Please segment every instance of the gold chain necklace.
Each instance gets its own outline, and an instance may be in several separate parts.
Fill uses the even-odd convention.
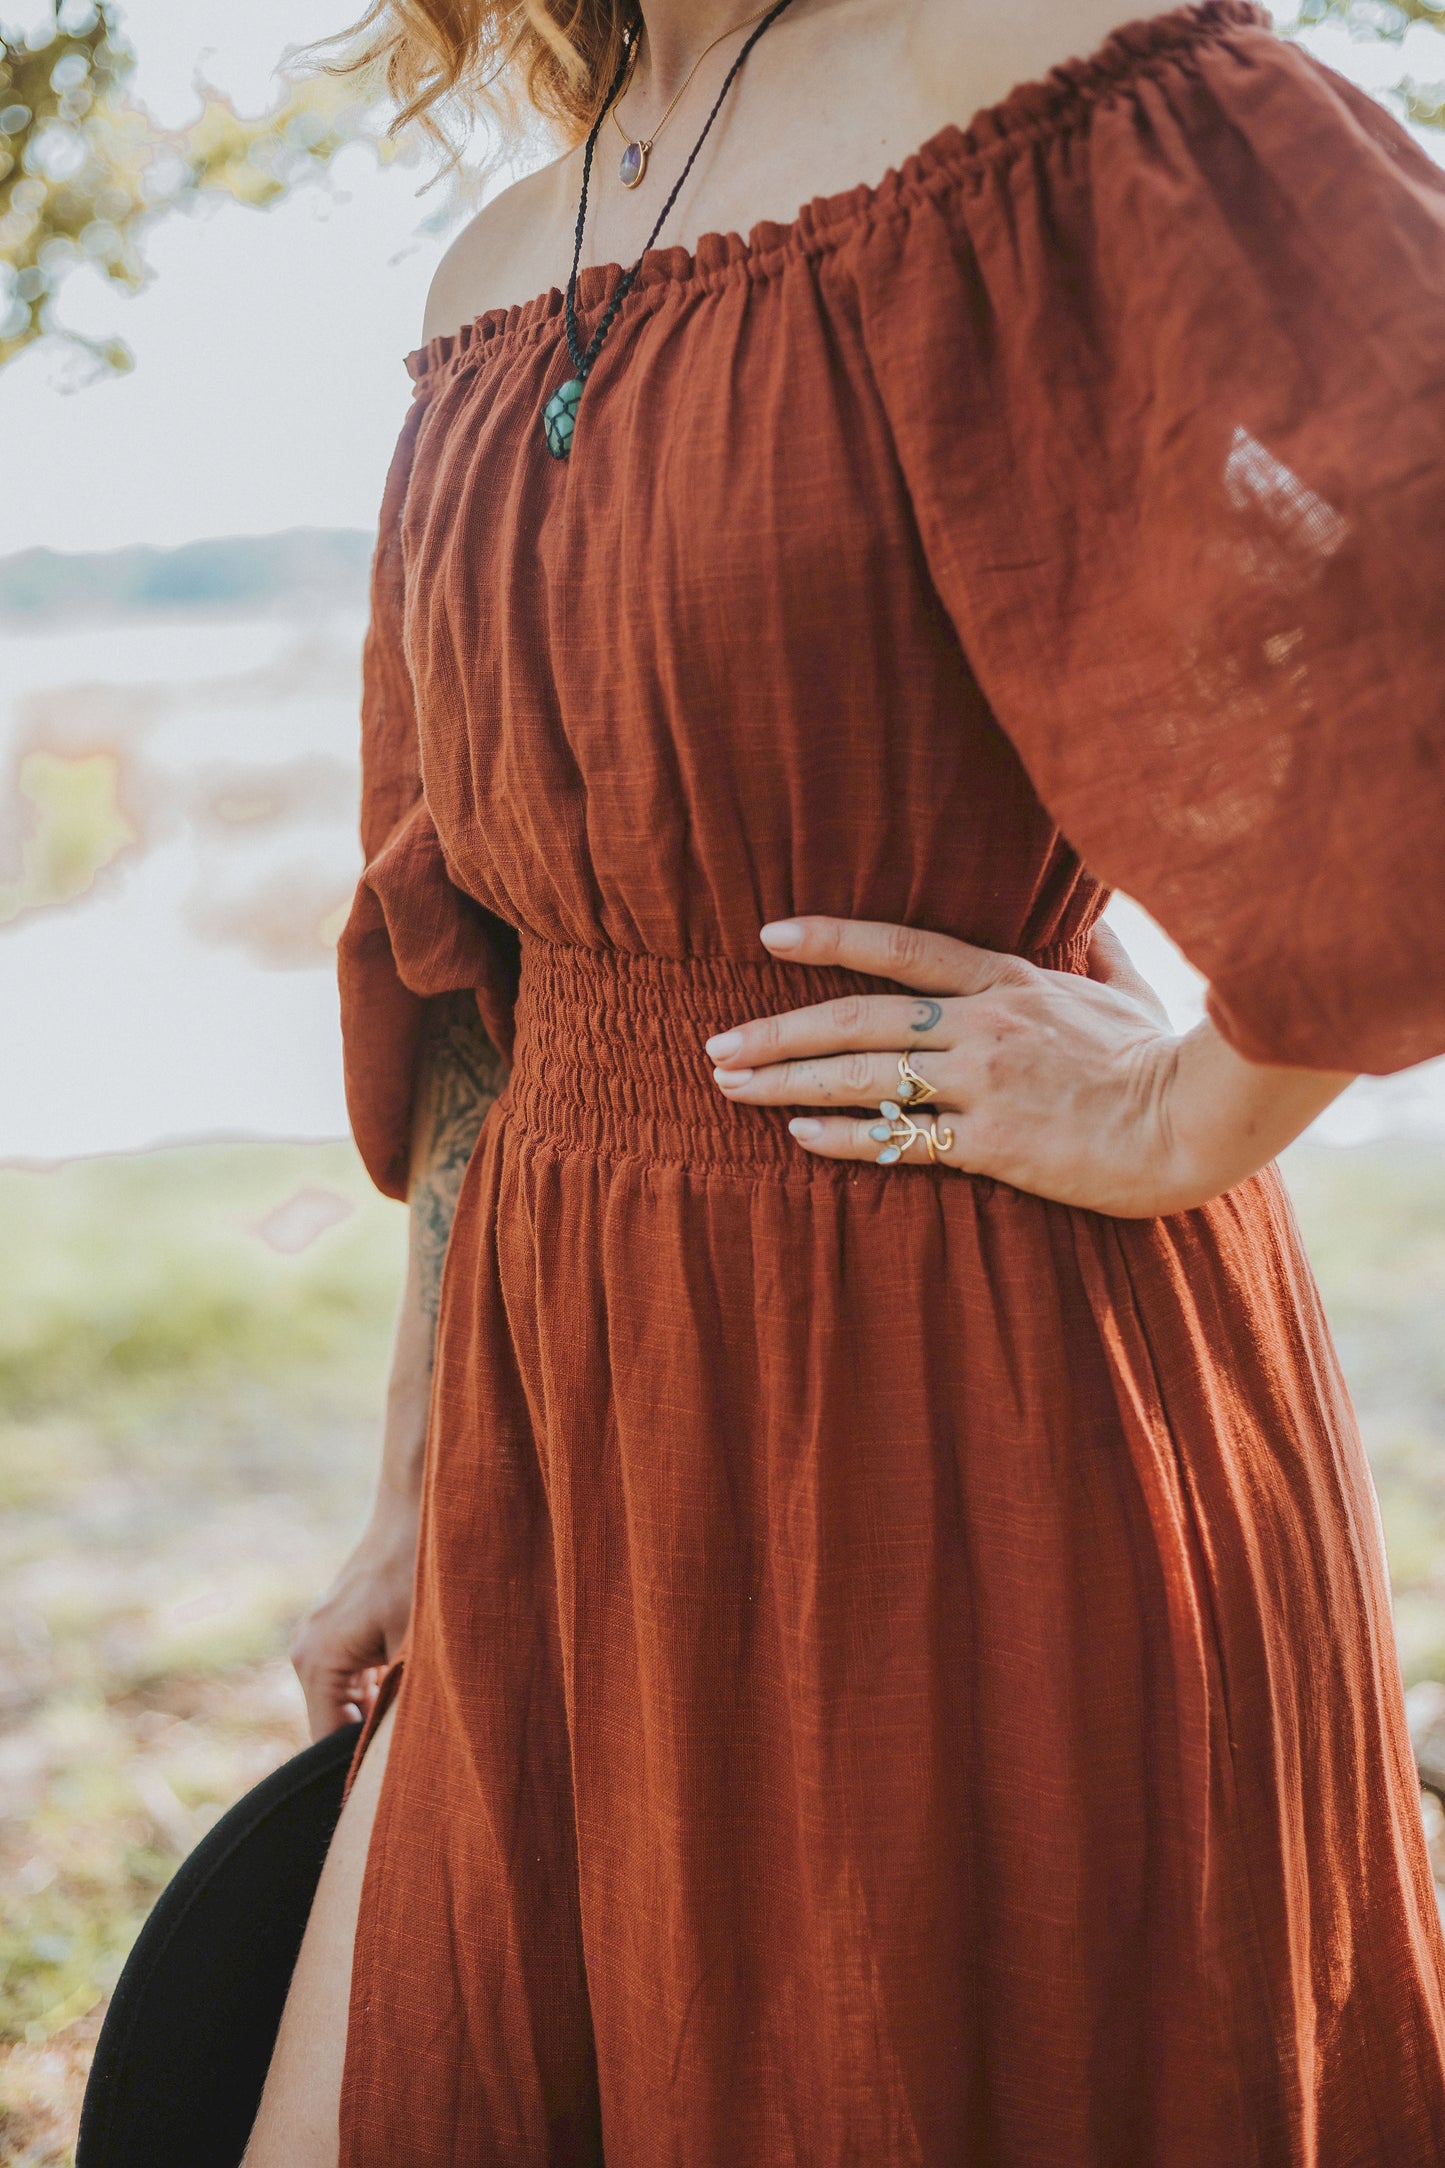
[[[765,7],[721,33],[698,54],[681,85],[648,136],[637,140],[629,137],[618,116],[617,106],[629,87],[641,39],[634,42],[631,59],[621,93],[611,106],[612,119],[625,144],[617,172],[623,185],[630,189],[639,185],[645,175],[649,156],[657,138],[686,91],[703,60],[722,42],[761,19],[769,10]]]

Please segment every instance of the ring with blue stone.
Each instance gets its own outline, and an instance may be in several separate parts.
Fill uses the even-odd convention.
[[[900,1101],[907,1101],[912,1109],[937,1098],[937,1089],[913,1067],[908,1052],[899,1055],[899,1083],[896,1094]]]
[[[880,1120],[870,1125],[868,1132],[869,1139],[882,1145],[875,1164],[890,1166],[898,1163],[916,1141],[924,1142],[930,1165],[938,1162],[939,1153],[950,1150],[955,1140],[952,1129],[940,1129],[932,1116],[925,1125],[915,1122],[896,1100],[886,1099],[880,1103]]]

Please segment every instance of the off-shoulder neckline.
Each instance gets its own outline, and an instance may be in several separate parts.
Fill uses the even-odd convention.
[[[1121,25],[1088,58],[1063,61],[1041,78],[1017,85],[1004,99],[979,111],[966,127],[949,122],[876,183],[862,183],[806,202],[791,221],[759,220],[746,237],[735,231],[702,233],[690,249],[680,244],[651,249],[644,257],[633,291],[657,284],[705,281],[742,263],[755,265],[793,249],[825,247],[845,229],[925,190],[937,175],[954,175],[1012,144],[1060,129],[1083,115],[1089,106],[1135,77],[1148,63],[1236,28],[1273,28],[1266,8],[1252,0],[1197,0],[1164,13]],[[475,350],[530,332],[561,315],[563,290],[555,285],[527,301],[488,309],[454,331],[437,334],[406,356],[405,366],[417,384]],[[578,305],[583,311],[604,303],[624,268],[618,263],[586,265],[578,280]]]

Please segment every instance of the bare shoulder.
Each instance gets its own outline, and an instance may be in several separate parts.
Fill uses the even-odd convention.
[[[960,124],[1066,61],[1090,57],[1123,24],[1179,12],[1137,0],[883,0],[803,0],[772,48],[777,65],[746,77],[729,120],[726,152],[703,162],[667,228],[666,242],[692,246],[703,231],[749,231],[761,219],[788,220],[801,202],[878,178],[948,122]],[[437,268],[426,308],[423,339],[454,331],[488,310],[523,303],[566,283],[573,248],[582,152],[573,149],[505,189],[457,235]],[[589,215],[587,262],[629,263],[648,238],[656,202],[611,187],[599,189]]]
[[[1130,0],[1011,0],[1007,8],[988,0],[924,0],[915,20],[914,65],[930,70],[932,100],[947,103],[945,117],[964,123],[979,109],[997,103],[1019,85],[1039,80],[1061,63],[1091,57],[1121,26],[1180,12]]]
[[[523,302],[555,286],[566,275],[568,233],[565,226],[575,152],[569,152],[507,186],[464,226],[444,254],[433,277],[424,314],[423,340],[457,330],[491,308]]]

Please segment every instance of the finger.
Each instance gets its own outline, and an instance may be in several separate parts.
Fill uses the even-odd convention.
[[[897,1053],[877,1054],[852,1051],[836,1057],[787,1061],[754,1069],[715,1068],[713,1078],[728,1099],[754,1105],[855,1106],[891,1101],[909,1105],[914,1096],[901,1082]],[[922,1055],[913,1063],[916,1073],[940,1093],[939,1103],[954,1103],[940,1070],[940,1058],[936,1055],[930,1068]]]
[[[824,1003],[749,1022],[708,1039],[705,1049],[719,1065],[731,1069],[755,1068],[783,1060],[861,1050],[892,1050],[895,1067],[899,1050],[948,1046],[953,1038],[944,1003],[932,997],[849,994]]]
[[[1168,1014],[1157,991],[1138,969],[1118,935],[1107,924],[1100,922],[1092,929],[1088,957],[1088,977],[1136,1000],[1162,1022],[1169,1023]]]
[[[1032,969],[1023,959],[988,950],[924,929],[888,923],[814,916],[773,922],[761,928],[761,939],[770,952],[791,962],[836,966],[888,978],[924,993],[962,995],[973,994]]]
[[[292,1645],[292,1663],[302,1687],[313,1739],[326,1736],[351,1719],[350,1710],[363,1699],[368,1672],[351,1651],[332,1656],[330,1660],[316,1651],[308,1620],[299,1628]]]
[[[893,1147],[894,1141],[883,1133],[891,1126],[878,1117],[866,1118],[824,1116],[796,1118],[788,1123],[789,1131],[800,1145],[814,1155],[836,1160],[869,1161],[879,1165],[881,1153]],[[958,1130],[959,1116],[938,1120],[936,1157],[940,1163],[960,1167],[964,1164]],[[926,1166],[931,1162],[921,1137],[906,1148],[896,1162],[881,1162],[900,1166]]]
[[[306,1700],[308,1719],[313,1740],[327,1736],[351,1720],[350,1709],[358,1703],[359,1697],[356,1682],[333,1673],[321,1673],[302,1678],[303,1692]]]

